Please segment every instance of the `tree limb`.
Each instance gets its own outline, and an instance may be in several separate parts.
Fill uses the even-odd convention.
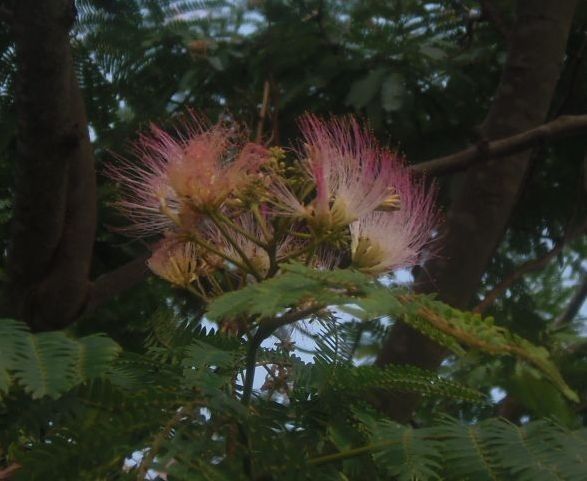
[[[573,321],[581,308],[587,297],[587,272],[583,272],[583,277],[569,303],[561,315],[555,320],[554,325],[555,328],[560,328]]]
[[[452,202],[443,228],[441,250],[436,258],[429,260],[415,279],[419,292],[437,292],[441,300],[457,308],[467,308],[495,251],[505,232],[513,210],[524,187],[531,156],[526,152],[507,155],[507,159],[471,164],[466,171],[461,187]],[[506,138],[540,126],[546,118],[557,83],[577,0],[518,0],[516,7],[516,20],[511,32],[508,55],[494,100],[481,129],[482,137],[489,141]],[[410,364],[427,369],[437,369],[446,355],[446,350],[401,322],[397,322],[391,329],[377,360],[377,365],[398,364]],[[408,421],[418,401],[418,396],[405,395],[400,398],[384,400],[385,409],[388,415],[397,420]]]
[[[113,270],[102,275],[95,280],[92,285],[89,294],[87,303],[85,307],[84,314],[93,311],[123,292],[135,286],[148,277],[150,272],[146,264],[146,262],[151,253],[146,253]]]
[[[7,468],[0,470],[0,480],[7,480],[12,479],[12,478],[21,467],[21,465],[17,463],[12,463],[12,464],[7,467]]]
[[[553,325],[554,329],[560,329],[573,320],[579,311],[587,295],[587,272],[583,275],[583,279],[573,297],[562,314],[555,321]],[[507,394],[503,400],[498,405],[498,415],[515,423],[518,423],[521,416],[524,412],[524,406],[511,394]],[[587,341],[583,340],[575,344],[567,347],[566,354],[570,356],[582,356],[584,351],[587,352]]]
[[[583,133],[587,133],[587,115],[579,115],[577,116],[562,116],[552,121],[518,134],[490,142],[481,142],[476,145],[456,153],[427,161],[411,166],[412,171],[435,176],[445,175],[462,170],[480,161],[502,157],[523,151],[543,142]]]
[[[501,282],[485,295],[484,299],[472,310],[475,312],[482,313],[495,302],[496,299],[500,296],[513,284],[527,274],[541,269],[545,266],[555,257],[560,253],[569,242],[586,231],[587,227],[587,223],[583,223],[579,228],[575,229],[555,244],[553,248],[544,255],[538,258],[527,261],[522,264],[514,271],[504,278]]]
[[[528,273],[540,270],[548,264],[552,258],[556,257],[563,249],[564,245],[564,242],[559,242],[549,251],[544,255],[538,258],[530,260],[521,264],[518,268],[503,279],[499,284],[486,294],[482,301],[473,309],[473,312],[483,313],[510,287]]]

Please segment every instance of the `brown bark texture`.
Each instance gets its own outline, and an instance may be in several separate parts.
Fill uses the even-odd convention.
[[[75,18],[75,7],[71,0],[21,0],[13,3],[11,28],[15,39],[18,71],[16,101],[18,123],[14,213],[8,260],[9,285],[6,310],[10,315],[24,320],[35,330],[55,329],[68,325],[80,312],[88,295],[90,266],[96,226],[96,192],[93,154],[88,136],[86,115],[81,92],[75,77],[70,44],[69,31]]]
[[[482,277],[506,229],[513,210],[524,186],[531,153],[526,151],[498,159],[471,165],[465,173],[462,186],[449,209],[443,229],[440,253],[418,273],[416,284],[419,292],[437,292],[440,299],[458,308],[468,308],[479,285]],[[535,127],[543,123],[547,115],[560,72],[568,36],[577,0],[518,0],[516,7],[516,21],[511,33],[508,54],[500,82],[491,107],[481,128],[482,137],[488,141],[507,137]],[[446,354],[441,347],[399,321],[393,327],[377,360],[379,366],[391,363],[416,365],[428,369],[436,369]],[[394,418],[401,421],[409,420],[418,398],[404,395],[400,397],[383,398],[380,405]]]

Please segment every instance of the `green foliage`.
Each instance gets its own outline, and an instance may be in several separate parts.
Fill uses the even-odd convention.
[[[464,354],[463,346],[479,350],[491,355],[512,355],[533,365],[571,400],[578,401],[577,394],[565,383],[547,350],[524,339],[495,324],[493,318],[483,318],[478,314],[462,312],[428,296],[409,294],[403,290],[385,287],[372,278],[357,271],[342,269],[331,271],[318,271],[295,263],[284,267],[284,273],[277,277],[224,295],[213,301],[208,310],[208,315],[213,321],[233,317],[239,314],[260,318],[259,324],[279,322],[279,316],[294,306],[309,304],[322,308],[338,307],[347,313],[363,319],[382,318],[388,316],[403,321],[457,354]]]
[[[0,322],[0,392],[6,395],[12,383],[16,382],[35,399],[47,396],[56,398],[76,385],[105,375],[121,351],[120,346],[105,336],[97,334],[74,340],[61,332],[31,334],[24,323],[3,318]]]
[[[587,458],[585,454],[587,434],[586,429],[570,432],[551,422],[545,421],[532,422],[522,426],[517,426],[502,419],[488,419],[476,425],[463,424],[452,418],[445,417],[437,425],[420,429],[409,428],[384,420],[376,420],[364,413],[356,413],[367,432],[368,445],[315,459],[314,463],[330,462],[371,452],[373,460],[389,474],[403,480],[442,481],[477,480],[481,481],[514,480],[583,480],[587,470]]]
[[[374,282],[371,278],[356,271],[346,269],[324,272],[320,272],[296,263],[284,267],[285,273],[257,284],[251,284],[237,291],[227,293],[213,300],[207,310],[207,317],[212,320],[221,320],[239,315],[258,316],[263,318],[276,316],[290,307],[307,303],[312,303],[320,306],[325,305],[343,305],[350,302],[350,298],[346,291],[364,289]]]
[[[51,333],[65,345],[82,343],[101,353],[82,357],[97,360],[87,375],[108,374],[63,393],[57,401],[47,397],[35,400],[12,389],[0,408],[1,445],[8,446],[7,457],[23,466],[16,479],[33,480],[45,478],[58,469],[62,480],[143,479],[149,468],[165,472],[170,479],[249,479],[253,476],[271,476],[275,479],[387,479],[391,476],[407,480],[520,479],[545,478],[555,472],[558,479],[577,481],[586,461],[581,450],[587,441],[584,431],[571,432],[553,423],[533,422],[521,428],[496,419],[468,425],[448,418],[417,429],[395,424],[366,404],[367,399],[382,391],[419,393],[430,399],[444,398],[477,403],[483,399],[477,391],[411,366],[353,366],[353,356],[357,330],[317,311],[324,328],[318,335],[314,363],[305,364],[286,343],[260,347],[256,361],[269,369],[263,387],[254,389],[252,405],[248,408],[239,401],[247,345],[241,340],[183,320],[163,309],[152,320],[152,336],[147,338],[143,354],[124,353],[113,366],[104,366],[106,355],[84,337],[77,342],[60,333]],[[372,282],[359,287],[365,276],[354,271],[314,272],[296,264],[282,274],[282,283],[271,281],[244,290],[266,296],[266,287],[290,286],[289,273],[306,286],[311,285],[313,299],[352,299],[356,310],[368,292],[394,291]],[[20,346],[22,336],[33,336],[16,323],[8,322],[3,332],[7,345]],[[124,473],[122,460],[134,452],[144,452],[141,466]],[[298,294],[290,293],[281,298],[273,291],[271,305],[284,310]],[[268,314],[270,308],[251,302],[246,313]],[[10,415],[17,403],[24,408],[19,416]],[[219,299],[218,305],[228,309],[227,299]],[[19,447],[25,438],[28,448],[23,453]],[[373,297],[364,305],[374,308]],[[513,460],[507,455],[514,452],[520,454]],[[216,312],[238,314],[216,308]]]
[[[454,398],[474,402],[482,401],[483,397],[480,393],[448,380],[443,379],[431,372],[411,366],[397,366],[389,365],[381,368],[373,366],[339,367],[331,371],[329,375],[322,375],[323,379],[327,380],[327,386],[334,391],[346,394],[353,394],[360,396],[367,392],[372,392],[376,390],[398,392],[413,392],[428,396],[434,396]]]

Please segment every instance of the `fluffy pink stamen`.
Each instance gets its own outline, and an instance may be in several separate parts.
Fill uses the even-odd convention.
[[[117,203],[118,208],[131,220],[133,225],[127,229],[140,235],[150,235],[167,230],[175,225],[186,228],[193,228],[194,218],[202,213],[219,208],[230,197],[237,195],[255,179],[259,169],[268,157],[267,151],[264,147],[250,143],[243,146],[233,131],[221,125],[206,127],[204,121],[192,115],[172,135],[155,126],[151,126],[150,134],[142,135],[135,146],[135,154],[139,162],[120,159],[119,164],[107,166],[107,174],[121,184],[124,199]]]
[[[306,115],[299,122],[304,141],[304,147],[301,153],[304,168],[315,185],[316,195],[309,208],[318,216],[331,215],[335,223],[348,224],[374,210],[382,204],[390,194],[390,188],[393,187],[394,173],[401,161],[398,156],[380,147],[370,132],[361,128],[353,117],[336,118],[326,121],[312,115]],[[282,211],[299,216],[305,209],[290,190],[281,183],[272,190],[281,203]]]
[[[419,263],[423,254],[431,244],[438,217],[434,203],[436,190],[434,186],[426,187],[423,180],[415,178],[405,166],[397,166],[394,177],[393,187],[400,200],[400,206],[398,210],[387,212],[374,211],[362,217],[350,225],[353,257],[357,256],[357,250],[361,241],[367,243],[371,250],[371,266],[357,266],[373,273],[380,273],[394,269],[411,267]]]

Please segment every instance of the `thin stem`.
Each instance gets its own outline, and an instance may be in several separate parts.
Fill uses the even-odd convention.
[[[257,364],[262,367],[263,367],[268,374],[269,375],[274,379],[275,379],[275,376],[267,366],[267,363],[265,362]]]
[[[248,273],[249,268],[243,264],[227,255],[204,240],[200,238],[192,233],[189,239],[206,249],[222,258],[235,265],[240,269]]]
[[[269,336],[278,328],[298,321],[312,314],[316,313],[324,307],[324,306],[317,304],[312,304],[302,309],[289,311],[281,316],[261,321],[259,330],[263,329],[268,334],[265,338]]]
[[[315,238],[314,240],[298,250],[291,253],[282,259],[281,258],[281,262],[286,262],[286,261],[297,257],[301,255],[309,252],[313,252],[320,244],[327,242],[341,233],[341,230],[332,230],[325,235],[316,237],[316,234],[310,236]],[[291,234],[299,236],[302,233],[295,233]]]
[[[362,455],[371,452],[378,451],[387,447],[401,443],[401,441],[395,440],[390,440],[372,444],[331,454],[309,459],[307,464],[314,465],[319,465],[342,460]]]
[[[296,237],[307,239],[312,238],[312,235],[308,233],[298,232],[291,232],[290,235]]]
[[[279,317],[270,318],[261,322],[254,336],[250,341],[246,359],[246,370],[241,401],[244,405],[248,405],[252,394],[252,390],[256,365],[256,353],[262,342],[269,337],[280,327],[295,322],[319,311],[323,306],[315,304],[299,310],[290,311]]]
[[[294,259],[307,252],[309,252],[312,247],[313,246],[309,245],[302,248],[292,252],[280,260],[283,262],[286,262],[292,259]]]
[[[267,245],[272,241],[272,236],[267,225],[265,220],[261,214],[259,210],[258,203],[252,206],[251,210],[261,229],[265,238]]]
[[[343,460],[361,455],[367,453],[379,451],[390,446],[401,444],[402,440],[385,440],[373,443],[356,448],[350,449],[327,455],[311,458],[306,462],[311,465],[318,465],[325,464],[330,462]],[[446,436],[424,436],[424,439],[441,441],[446,440]]]
[[[275,243],[272,243],[269,247],[268,252],[267,250],[269,261],[269,268],[266,277],[267,279],[273,277],[278,271],[279,267],[277,259],[277,247]]]
[[[246,406],[250,403],[255,375],[256,365],[256,358],[257,350],[261,344],[270,334],[266,329],[259,327],[254,337],[250,341],[249,347],[247,352],[245,369],[246,369],[244,382],[243,385],[243,394],[241,400],[242,404]]]
[[[263,131],[265,119],[269,108],[270,94],[270,89],[271,83],[266,79],[264,83],[263,93],[263,97],[261,109],[259,115],[259,121],[257,126],[256,141],[257,143],[261,143],[263,135]]]
[[[209,298],[205,295],[198,277],[196,280],[196,282],[200,290],[196,289],[194,286],[190,285],[186,286],[186,289],[204,302],[209,304]]]
[[[219,295],[223,293],[223,291],[222,287],[219,282],[214,275],[212,275],[208,277],[208,278],[214,289],[216,289],[216,293]]]
[[[218,223],[222,222],[230,226],[234,230],[240,234],[244,237],[258,246],[266,250],[267,248],[267,244],[262,242],[258,239],[229,218],[220,212],[216,212],[210,215],[218,227]]]
[[[280,260],[283,262],[296,258],[306,253],[313,252],[315,248],[328,239],[328,237],[322,239],[317,239],[305,246],[289,254]]]
[[[211,214],[211,217],[217,227],[226,240],[230,243],[240,256],[246,265],[248,269],[244,269],[246,272],[247,270],[260,282],[263,278],[254,266],[251,261],[238,244],[238,243],[234,241],[232,237],[226,230],[223,224],[221,219],[217,217],[217,214]]]

